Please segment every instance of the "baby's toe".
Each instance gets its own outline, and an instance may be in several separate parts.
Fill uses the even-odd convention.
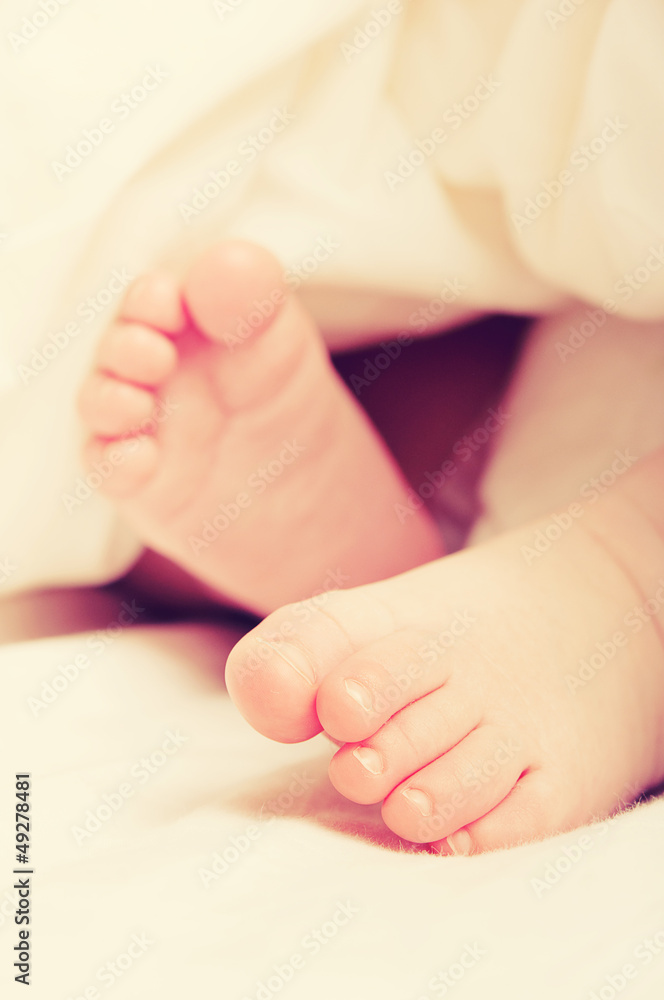
[[[176,347],[169,338],[151,327],[135,322],[115,322],[109,329],[100,344],[96,359],[96,364],[100,370],[118,379],[148,387],[156,387],[172,374],[177,365],[178,355]]]
[[[248,722],[264,735],[281,742],[296,742],[308,739],[320,732],[322,728],[316,709],[316,693],[325,676],[360,648],[392,630],[392,620],[382,604],[373,598],[373,586],[349,591],[330,592],[311,600],[286,606],[268,617],[237,644],[229,656],[226,668],[226,682],[231,697]]]
[[[522,843],[527,843],[574,827],[575,822],[564,819],[561,808],[558,823],[552,823],[552,816],[556,811],[555,805],[562,798],[546,778],[543,770],[535,769],[524,774],[500,803],[480,818],[466,825],[433,845],[441,854],[462,856],[506,848]]]
[[[478,698],[471,696],[462,671],[458,673],[448,683],[398,712],[373,735],[359,743],[347,744],[334,757],[330,766],[330,778],[333,785],[345,796],[353,801],[366,804],[382,801],[398,785],[436,759],[440,758],[463,740],[479,722],[482,710]]]
[[[120,308],[120,317],[127,321],[134,321],[152,326],[166,333],[173,335],[180,333],[186,328],[187,322],[186,315],[182,302],[180,286],[175,276],[162,272],[153,272],[144,275],[131,285]]]
[[[109,442],[96,438],[90,439],[83,452],[83,461],[88,473],[87,481],[91,483],[91,488],[98,489],[108,497],[117,500],[130,498],[132,494],[143,487],[154,475],[158,467],[159,459],[158,445],[153,438],[144,436]],[[92,483],[92,474],[96,477]]]
[[[101,437],[112,438],[133,433],[138,434],[142,423],[149,421],[155,405],[154,395],[145,389],[95,371],[84,383],[79,398],[79,411],[84,421],[92,433]]]
[[[317,697],[317,713],[324,730],[335,740],[351,743],[363,740],[375,733],[393,716],[411,703],[446,684],[451,674],[453,660],[447,655],[438,656],[433,663],[427,662],[423,654],[429,647],[429,637],[426,633],[402,631],[391,635],[365,647],[345,660],[322,680]]]
[[[277,259],[264,247],[243,240],[228,240],[213,246],[198,258],[184,279],[184,295],[188,310],[198,328],[208,339],[221,343],[234,343],[245,338],[245,333],[239,335],[238,330],[245,327],[252,335],[260,333],[271,324],[272,318],[285,298],[283,291],[283,271]]]
[[[414,774],[391,792],[384,802],[382,813],[386,825],[398,835],[415,842],[431,842],[446,838],[486,814],[507,797],[528,767],[527,750],[522,740],[515,738],[513,733],[493,726],[481,725],[448,752]]]

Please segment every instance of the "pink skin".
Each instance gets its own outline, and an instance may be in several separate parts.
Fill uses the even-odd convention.
[[[149,275],[131,290],[119,319],[101,342],[97,362],[81,394],[81,411],[93,434],[87,452],[90,463],[115,453],[116,468],[105,487],[145,542],[202,581],[218,597],[271,615],[237,644],[227,663],[228,690],[249,722],[270,738],[293,743],[324,730],[341,745],[330,766],[331,781],[347,798],[360,803],[382,802],[388,828],[412,842],[436,843],[443,853],[473,853],[540,837],[606,814],[664,778],[661,614],[645,615],[642,628],[627,630],[624,622],[656,590],[664,565],[664,451],[641,460],[600,502],[583,510],[541,558],[524,558],[535,537],[551,525],[545,493],[539,520],[529,521],[465,552],[442,559],[436,530],[421,510],[400,525],[394,507],[406,501],[406,485],[373,429],[332,371],[319,334],[298,301],[283,291],[279,269],[270,254],[248,244],[230,243],[214,248],[197,261],[181,286],[170,275]],[[551,430],[554,407],[541,407],[543,425],[524,467],[527,448],[508,446],[534,426],[533,412],[547,391],[552,367],[532,363],[513,403],[532,397],[497,453],[523,471],[546,446],[565,458]],[[236,502],[252,477],[287,441],[300,445],[307,459],[291,464],[245,506]],[[213,542],[194,552],[190,542],[219,509],[239,509]],[[616,651],[590,681],[573,681],[598,644]],[[239,329],[238,322],[256,313],[256,302],[274,302],[272,312]],[[489,472],[489,497],[504,488],[516,478]],[[139,430],[161,401],[164,417],[149,434]],[[312,597],[334,578],[353,589]],[[561,502],[579,489],[568,469]],[[488,504],[490,516],[500,525],[502,512]],[[514,503],[503,501],[503,524]],[[560,487],[555,461],[547,467]]]
[[[114,470],[103,486],[145,543],[195,576],[217,597],[261,613],[335,585],[357,585],[395,574],[443,553],[440,538],[430,516],[423,510],[400,526],[394,508],[407,500],[407,484],[377,433],[332,368],[318,330],[296,297],[284,290],[279,263],[262,248],[238,241],[216,245],[195,262],[181,285],[169,274],[146,275],[130,290],[120,315],[101,340],[95,365],[80,393],[80,411],[92,435],[85,454],[89,464],[115,456]]]
[[[248,721],[264,735],[285,742],[307,739],[322,729],[342,745],[330,764],[331,781],[344,796],[358,803],[383,802],[382,815],[388,828],[413,842],[436,843],[443,853],[475,853],[545,836],[606,815],[664,778],[664,655],[662,647],[662,614],[647,616],[641,628],[624,624],[635,607],[642,607],[660,584],[664,562],[664,450],[660,450],[625,474],[610,493],[583,511],[540,558],[527,556],[539,531],[549,529],[551,516],[390,580],[279,609],[243,638],[229,656],[226,675],[229,691]],[[605,667],[580,684],[580,665],[597,651],[596,642],[609,652]]]

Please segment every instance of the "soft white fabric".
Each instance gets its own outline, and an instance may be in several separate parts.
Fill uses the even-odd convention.
[[[459,1000],[554,1000],[590,997],[629,962],[637,972],[625,993],[633,1000],[655,1000],[664,982],[663,870],[664,801],[660,799],[605,824],[529,846],[473,858],[442,858],[401,850],[381,834],[379,816],[343,801],[325,779],[328,744],[276,745],[257,735],[240,719],[218,680],[229,640],[207,628],[132,626],[113,638],[109,631],[15,644],[0,649],[3,690],[0,711],[5,766],[0,853],[5,862],[0,887],[0,952],[3,958],[3,997],[23,996],[24,987],[10,982],[11,950],[17,941],[11,878],[11,773],[32,771],[34,964],[30,997],[45,1000],[107,996],[120,1000],[200,998],[204,1000],[270,1000],[282,991],[259,992],[298,952],[304,961],[282,993],[293,1000],[434,1000],[447,994]],[[44,709],[28,699],[41,699],[80,654],[90,661],[68,684],[56,682],[56,698]],[[132,962],[124,957],[135,935],[151,942]],[[89,837],[83,831],[87,813],[99,811],[104,822]],[[176,753],[160,751],[170,732],[182,741]],[[324,937],[317,953],[309,935],[318,929]],[[445,994],[441,972],[457,978]],[[227,870],[214,866],[215,854],[230,861]],[[660,950],[647,962],[648,939]],[[106,966],[119,960],[120,979]],[[105,794],[117,811],[103,811]]]
[[[664,103],[663,10],[658,0],[446,0],[412,0],[394,17],[395,0],[234,0],[196,3],[123,0],[45,0],[28,7],[23,0],[5,0],[0,11],[3,157],[0,193],[0,381],[1,557],[14,566],[5,591],[56,583],[100,581],[124,571],[139,551],[136,541],[96,492],[70,512],[62,498],[77,486],[79,429],[72,401],[100,333],[130,276],[161,262],[180,271],[210,241],[229,234],[251,237],[274,249],[287,267],[298,267],[323,240],[329,255],[302,284],[327,328],[351,327],[365,339],[409,318],[408,302],[437,298],[448,281],[460,293],[440,322],[479,310],[550,311],[574,295],[600,304],[610,297],[627,316],[661,317],[664,306],[664,276],[659,245],[664,236],[663,144],[658,140]],[[223,193],[202,195],[192,218],[193,195],[233,158],[239,166]],[[249,138],[290,117],[291,122],[250,161]],[[401,181],[395,171],[412,153],[425,162]],[[598,150],[591,162],[581,148],[595,139]],[[640,268],[636,291],[623,278]],[[378,293],[371,301],[349,294],[361,290]],[[336,287],[348,294],[323,295]]]

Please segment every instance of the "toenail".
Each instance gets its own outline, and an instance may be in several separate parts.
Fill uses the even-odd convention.
[[[260,644],[269,648],[280,657],[306,681],[313,686],[316,681],[316,675],[313,667],[307,657],[297,648],[287,644],[276,644],[260,638],[255,640]]]
[[[373,706],[370,692],[366,686],[360,682],[352,679],[346,679],[344,683],[347,693],[367,712],[373,711]]]
[[[383,769],[383,760],[378,752],[368,747],[359,746],[353,750],[353,755],[367,771],[375,775],[382,773]]]
[[[433,813],[433,805],[429,795],[418,789],[412,788],[408,788],[403,791],[403,795],[417,810],[423,817],[430,817]]]
[[[447,838],[447,844],[454,855],[459,856],[469,856],[472,850],[472,840],[470,835],[466,830],[462,829]]]

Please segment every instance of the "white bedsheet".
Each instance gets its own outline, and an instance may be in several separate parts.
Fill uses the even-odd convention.
[[[660,799],[607,823],[530,846],[473,858],[439,858],[403,849],[382,834],[379,817],[343,801],[325,780],[329,746],[321,740],[298,746],[275,745],[251,731],[233,708],[218,679],[228,641],[209,627],[134,626],[98,649],[99,633],[20,643],[0,648],[3,695],[0,704],[4,780],[1,798],[0,963],[4,997],[26,996],[23,986],[11,982],[11,949],[16,942],[11,885],[13,854],[9,829],[13,771],[32,771],[34,963],[32,995],[36,1000],[111,997],[115,1000],[200,998],[204,1000],[266,1000],[280,994],[292,1000],[432,1000],[445,995],[464,1000],[586,1000],[616,978],[627,963],[634,971],[623,994],[633,1000],[657,1000],[664,984],[664,801]],[[33,702],[76,656],[87,655],[89,663],[45,709]],[[118,810],[102,809],[99,828],[87,836],[86,813],[103,807],[105,794]]]

